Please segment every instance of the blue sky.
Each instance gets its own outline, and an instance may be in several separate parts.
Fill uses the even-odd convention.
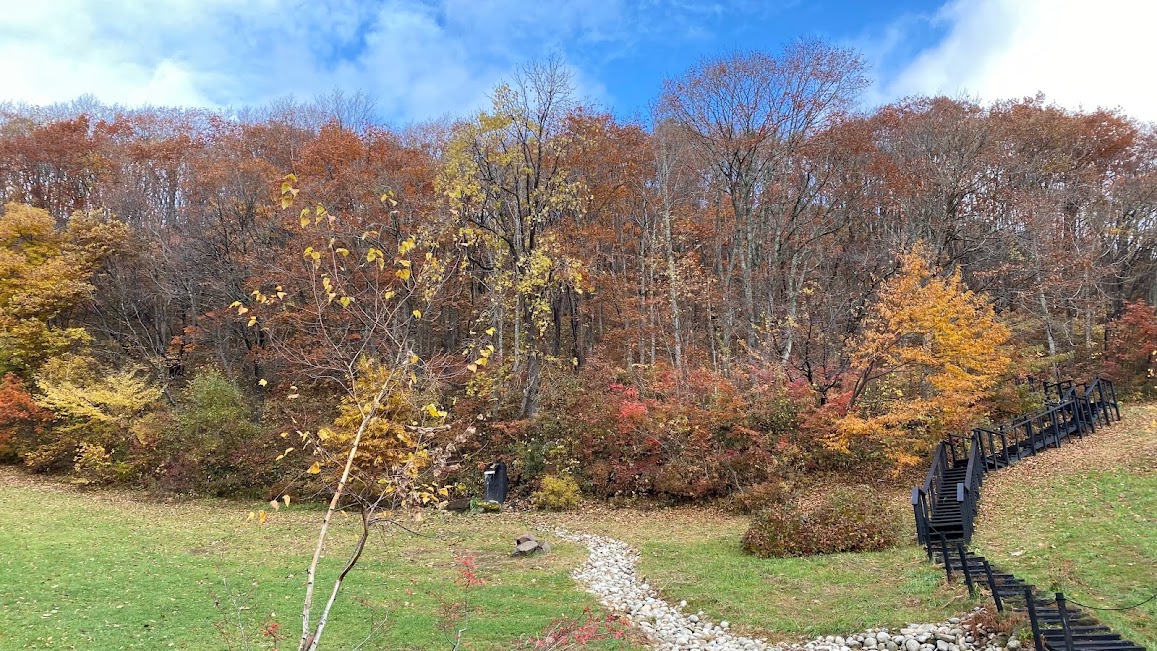
[[[375,99],[381,117],[394,125],[465,114],[486,106],[488,92],[525,62],[558,53],[573,72],[580,95],[623,116],[646,115],[665,77],[677,75],[702,58],[750,48],[776,52],[795,37],[818,37],[860,50],[872,67],[874,83],[864,98],[866,108],[911,94],[969,95],[986,101],[1042,93],[1067,107],[1118,107],[1139,118],[1157,121],[1157,94],[1147,72],[1157,60],[1149,48],[1149,29],[1157,19],[1157,0],[897,0],[885,3],[854,0],[562,0],[0,0],[0,101],[51,103],[91,94],[108,103],[224,107],[260,104],[291,94],[302,101],[333,89],[361,90]]]

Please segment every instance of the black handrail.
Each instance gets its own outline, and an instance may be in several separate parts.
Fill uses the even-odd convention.
[[[1061,447],[1068,438],[1094,432],[1098,421],[1107,424],[1121,415],[1112,381],[1096,378],[1087,383],[1077,384],[1070,380],[1041,384],[1048,400],[1038,412],[1020,416],[1005,424],[988,428],[974,428],[969,436],[950,434],[937,445],[924,485],[913,488],[912,499],[916,515],[918,536],[927,549],[928,559],[943,563],[947,579],[951,581],[956,562],[972,594],[975,587],[974,579],[985,578],[998,610],[1004,610],[1004,598],[1013,596],[1013,590],[1022,589],[1024,604],[1033,633],[1035,651],[1055,651],[1063,647],[1067,651],[1076,651],[1080,644],[1073,623],[1097,625],[1079,611],[1070,611],[1063,594],[1057,592],[1055,601],[1040,601],[1033,588],[1011,575],[997,573],[984,557],[971,554],[967,549],[974,531],[974,518],[978,511],[980,490],[985,474],[1049,447]],[[1096,633],[1097,645],[1083,645],[1101,649],[1137,649],[1137,645],[1114,634]],[[952,486],[947,484],[949,476],[958,476],[961,463],[967,460],[962,478]],[[944,492],[953,488],[956,500],[951,500]],[[948,513],[933,513],[943,505]],[[948,469],[958,469],[950,475]],[[1059,622],[1060,630],[1053,627]]]
[[[1048,401],[1040,411],[1020,416],[994,428],[975,428],[969,437],[950,433],[935,448],[929,470],[922,486],[913,487],[912,498],[918,541],[927,548],[931,558],[934,538],[937,534],[932,524],[937,506],[946,490],[955,490],[957,506],[963,522],[963,537],[966,542],[970,540],[978,507],[979,489],[987,470],[1008,466],[1026,456],[1048,447],[1060,447],[1066,438],[1075,435],[1082,437],[1087,432],[1095,432],[1098,421],[1108,424],[1115,418],[1120,421],[1120,411],[1112,381],[1102,378],[1095,378],[1087,383],[1077,383],[1070,379],[1052,383],[1041,381],[1041,388]],[[966,462],[965,480],[954,486],[945,486],[945,472]]]
[[[934,451],[930,467],[923,485],[913,489],[912,500],[917,526],[918,542],[923,545],[929,545],[931,541],[931,521],[934,508],[939,497],[947,464],[947,452],[945,442],[940,442]]]
[[[957,500],[963,524],[963,537],[965,545],[970,543],[974,527],[973,521],[977,512],[979,491],[987,465],[983,452],[982,442],[979,432],[974,431],[970,448],[964,481],[957,484]]]

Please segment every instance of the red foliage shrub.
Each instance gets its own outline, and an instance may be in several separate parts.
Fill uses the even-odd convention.
[[[1142,300],[1126,303],[1122,316],[1107,326],[1108,333],[1103,368],[1105,375],[1114,381],[1118,387],[1129,393],[1145,397],[1157,396],[1157,313]]]
[[[17,460],[19,448],[26,447],[36,442],[44,425],[52,419],[51,414],[36,404],[31,395],[27,391],[18,375],[9,372],[0,383],[0,461],[12,462]]]
[[[589,367],[583,375],[567,384],[553,384],[553,398],[544,402],[544,410],[531,427],[548,446],[569,450],[570,471],[583,482],[585,491],[593,496],[646,495],[678,500],[724,496],[743,486],[763,482],[774,476],[784,451],[782,439],[797,428],[799,407],[786,393],[782,380],[765,373],[752,372],[730,379],[706,370],[694,370],[682,379],[670,368],[654,368],[639,372]]]

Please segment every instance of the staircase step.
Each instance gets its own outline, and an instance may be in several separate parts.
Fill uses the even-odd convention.
[[[1071,647],[1066,651],[1142,651],[1143,647],[1121,637],[1107,626],[1098,623],[1092,614],[1075,607],[1068,607],[1064,623],[1057,604],[1031,584],[1011,573],[1002,571],[983,556],[965,549],[962,559],[960,546],[965,536],[965,519],[973,513],[965,510],[965,504],[956,500],[958,484],[966,481],[969,473],[967,460],[956,458],[941,474],[926,523],[927,550],[931,559],[954,575],[968,574],[980,588],[994,592],[1010,604],[1013,611],[1026,611],[1026,600],[1031,600],[1041,628],[1044,646],[1051,651],[1065,651],[1066,623]],[[1095,426],[1102,424],[1103,411],[1117,409],[1113,403],[1090,401],[1088,407],[1082,405],[1061,407],[1054,420],[1048,417],[1056,425],[1043,430],[1035,429],[1031,438],[1016,440],[1024,431],[1009,432],[1003,443],[994,435],[981,434],[980,461],[983,465],[982,472],[1008,467],[1029,456],[1066,445],[1071,440],[1096,431]],[[1078,388],[1076,395],[1085,399],[1084,388]],[[960,446],[954,446],[951,453],[959,454]],[[1057,398],[1063,402],[1059,387]]]
[[[1125,642],[1119,634],[1110,632],[1090,633],[1082,633],[1072,632],[1071,636],[1074,641],[1120,641]],[[1042,635],[1047,638],[1064,638],[1064,633],[1063,629],[1047,629],[1042,631]]]
[[[1141,648],[1136,643],[1126,640],[1084,640],[1078,641],[1074,639],[1073,644],[1074,649],[1078,649],[1082,651],[1096,651],[1100,650],[1109,651],[1116,651],[1131,650],[1137,648]],[[1048,647],[1063,650],[1065,649],[1065,642],[1063,638],[1049,638],[1045,641]]]

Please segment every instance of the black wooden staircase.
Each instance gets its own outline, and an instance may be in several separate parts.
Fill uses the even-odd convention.
[[[1047,403],[1039,413],[1022,416],[993,429],[976,428],[969,436],[949,435],[934,451],[931,466],[922,486],[913,488],[912,497],[918,540],[925,548],[929,559],[943,566],[949,580],[959,574],[973,591],[978,584],[989,588],[998,611],[1008,607],[1028,613],[1037,651],[1144,651],[1142,646],[1124,639],[1096,621],[1089,613],[1070,606],[1060,592],[1051,599],[1042,596],[1036,587],[995,566],[985,558],[969,551],[981,485],[987,472],[1012,465],[1019,460],[1062,445],[1072,438],[1094,433],[1098,425],[1106,426],[1121,416],[1112,382],[1099,378],[1087,383],[1062,382],[1040,384]]]

